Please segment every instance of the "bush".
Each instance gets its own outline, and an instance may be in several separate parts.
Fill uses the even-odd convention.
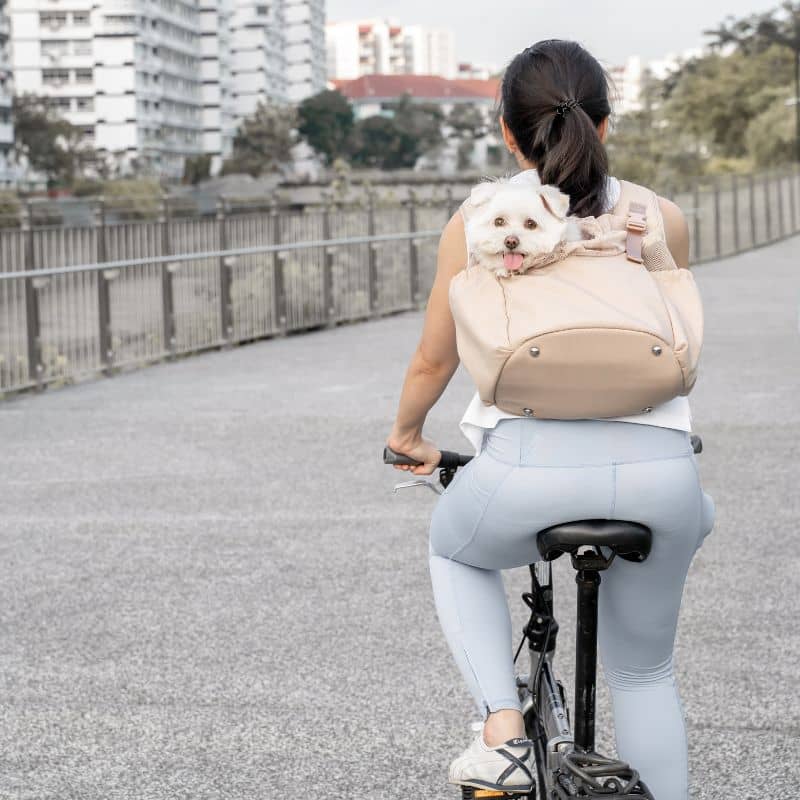
[[[122,179],[108,182],[102,187],[107,211],[112,212],[121,220],[147,219],[157,218],[160,210],[163,192],[157,179],[142,178],[138,179]]]
[[[21,204],[16,194],[8,191],[0,191],[0,228],[20,228],[20,218]]]
[[[89,197],[101,195],[103,192],[103,185],[102,181],[85,178],[77,178],[72,186],[72,194],[76,197]]]

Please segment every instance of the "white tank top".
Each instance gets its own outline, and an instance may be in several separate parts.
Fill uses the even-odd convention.
[[[679,396],[653,408],[651,412],[615,418],[601,418],[610,421],[618,421],[672,428],[691,432],[692,428],[691,412],[687,396]],[[493,429],[499,420],[507,418],[527,418],[505,412],[493,405],[484,405],[476,391],[461,420],[459,426],[462,432],[475,448],[477,454],[480,450],[485,429]],[[621,189],[619,181],[610,175],[607,179],[605,211],[610,211],[616,204],[619,198]],[[521,171],[512,177],[510,181],[525,180],[535,169]]]

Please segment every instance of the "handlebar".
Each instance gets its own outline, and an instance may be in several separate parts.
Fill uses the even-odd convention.
[[[461,454],[454,452],[441,450],[441,459],[437,467],[447,469],[454,469],[465,466],[474,456]],[[422,463],[407,456],[396,452],[387,446],[384,446],[383,459],[385,464],[396,465],[394,464],[416,466]]]
[[[438,465],[439,468],[454,470],[467,464],[474,456],[456,453],[456,452],[441,450],[441,459]],[[397,464],[404,465],[416,466],[422,463],[402,454],[396,452],[385,445],[383,453],[383,460],[385,464],[393,465]],[[701,453],[703,449],[702,439],[699,435],[691,434],[690,439],[692,444],[693,452],[697,454]]]

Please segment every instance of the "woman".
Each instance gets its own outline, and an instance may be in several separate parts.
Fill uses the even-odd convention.
[[[714,504],[701,488],[690,442],[691,420],[687,397],[678,397],[643,415],[612,419],[555,420],[518,417],[482,405],[476,394],[460,425],[480,452],[440,496],[430,526],[430,570],[437,612],[450,648],[484,720],[482,733],[450,767],[450,781],[459,785],[477,781],[503,788],[529,789],[535,773],[514,680],[510,618],[500,571],[537,560],[536,533],[549,525],[580,518],[612,518],[639,521],[653,529],[652,551],[642,564],[617,559],[603,575],[599,596],[598,647],[613,706],[618,757],[633,764],[658,800],[685,800],[688,796],[687,742],[683,715],[672,667],[672,654],[684,582],[692,557],[714,524]],[[537,169],[542,183],[554,184],[571,197],[570,213],[584,217],[614,210],[620,183],[609,175],[605,147],[609,118],[608,77],[598,62],[577,43],[549,39],[526,49],[511,61],[502,80],[500,122],[503,139],[522,171]],[[427,308],[421,340],[408,368],[388,446],[423,463],[408,469],[417,474],[432,474],[441,455],[437,448],[422,436],[423,421],[459,365],[454,326],[448,303],[448,283],[467,263],[463,216],[457,213],[448,221],[440,240],[437,271]],[[659,197],[667,245],[679,267],[688,267],[688,227],[679,207]]]

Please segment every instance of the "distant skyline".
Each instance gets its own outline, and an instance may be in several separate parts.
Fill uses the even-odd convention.
[[[456,3],[452,0],[404,0],[403,4],[386,0],[328,0],[326,12],[329,22],[365,17],[395,17],[400,23],[450,28],[454,32],[456,56],[459,61],[496,64],[501,70],[516,53],[538,40],[546,38],[574,39],[580,42],[605,65],[623,64],[629,56],[638,55],[648,61],[703,45],[707,40],[701,30],[715,27],[728,15],[740,17],[769,10],[779,5],[778,1],[742,0],[672,0],[668,2],[653,3],[642,0],[622,0],[595,2],[535,2],[520,0],[495,0],[489,9],[467,2]]]

